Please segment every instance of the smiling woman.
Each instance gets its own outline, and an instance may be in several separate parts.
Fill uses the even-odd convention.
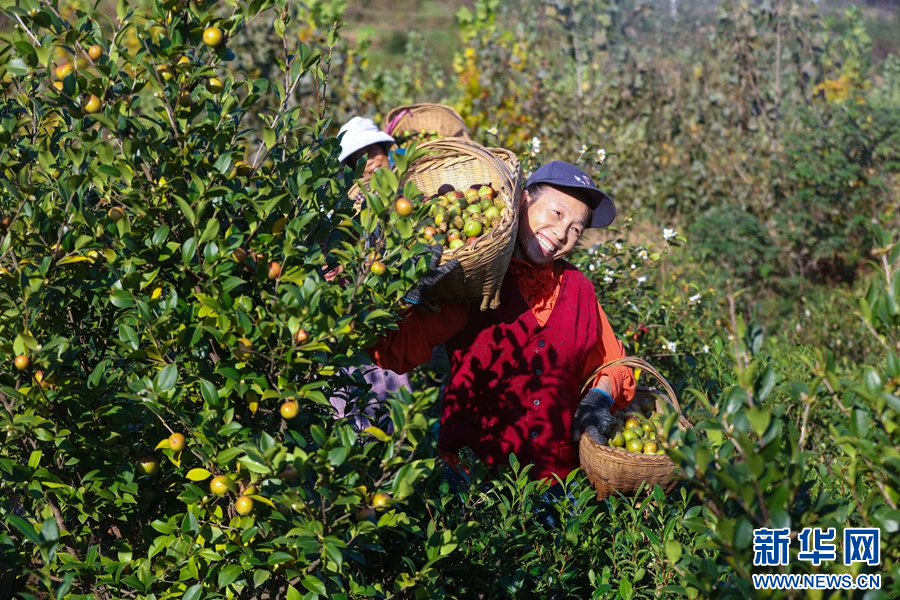
[[[467,303],[444,303],[438,315],[409,311],[407,321],[368,351],[380,366],[404,373],[430,359],[433,347],[446,343],[452,369],[443,400],[439,451],[448,464],[457,469],[459,449],[470,446],[479,458],[494,468],[506,464],[510,453],[515,453],[520,462],[534,464],[531,474],[537,478],[564,477],[579,465],[578,441],[584,432],[603,444],[611,421],[610,408],[624,406],[633,395],[635,384],[631,370],[626,367],[609,368],[596,376],[593,389],[583,398],[579,398],[581,384],[598,366],[624,355],[623,346],[616,338],[588,280],[575,267],[564,261],[586,229],[607,226],[616,218],[613,201],[595,185],[588,175],[571,164],[554,161],[537,170],[527,182],[514,255],[504,280],[499,309],[483,312]]]

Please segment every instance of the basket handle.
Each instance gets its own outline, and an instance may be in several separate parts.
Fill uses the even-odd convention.
[[[471,140],[464,140],[460,138],[442,138],[423,143],[418,147],[424,150],[449,151],[459,152],[478,156],[512,192],[514,196],[516,192],[513,174],[507,164],[501,160],[487,148]],[[515,205],[515,197],[511,198]]]
[[[606,363],[596,368],[582,386],[580,396],[584,396],[597,376],[604,370],[610,367],[619,366],[625,366],[635,368],[639,368],[648,373],[658,380],[665,390],[669,403],[673,405],[680,416],[683,413],[675,393],[673,389],[666,379],[655,369],[643,359],[636,357],[628,357],[626,356]]]

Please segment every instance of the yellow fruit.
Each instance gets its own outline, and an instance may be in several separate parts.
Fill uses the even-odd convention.
[[[253,500],[247,496],[239,496],[235,502],[235,508],[236,512],[240,515],[246,515],[253,511]]]
[[[386,266],[381,261],[376,261],[372,263],[370,268],[372,273],[377,276],[383,275],[386,271]]]
[[[246,260],[247,256],[247,252],[241,248],[237,248],[233,253],[234,260],[238,263],[242,263]]]
[[[273,280],[278,278],[281,274],[281,266],[278,262],[272,261],[269,265],[268,275],[268,279]]]
[[[55,72],[58,79],[63,79],[69,74],[73,72],[74,68],[71,63],[62,63],[56,67]]]
[[[633,439],[628,441],[626,445],[626,449],[630,452],[635,453],[640,453],[643,449],[644,444],[638,439]]]
[[[91,94],[84,99],[83,104],[83,108],[85,112],[89,114],[93,114],[99,112],[102,107],[102,103],[99,97],[95,95]]]
[[[257,394],[253,392],[248,392],[245,396],[246,401],[249,409],[252,412],[250,413],[255,415],[258,410],[259,404],[259,398]]]
[[[412,214],[414,208],[412,203],[408,199],[401,197],[395,202],[395,209],[399,217],[406,217]]]
[[[296,402],[290,401],[285,401],[280,408],[280,413],[282,417],[286,420],[290,420],[296,417],[298,413],[298,406]]]
[[[246,338],[240,338],[238,341],[238,348],[234,352],[236,358],[240,361],[244,362],[250,357],[253,350],[253,346],[251,342]]]
[[[219,496],[225,495],[233,486],[232,482],[225,476],[220,475],[213,478],[210,482],[209,486],[212,493]]]
[[[624,446],[626,442],[623,432],[619,432],[610,440],[611,446],[620,448]]]
[[[658,451],[658,447],[656,443],[649,440],[648,442],[644,444],[643,451],[644,454],[654,454]]]
[[[223,33],[218,27],[212,26],[205,29],[203,33],[203,41],[207,46],[214,47],[218,46],[223,41]]]
[[[175,75],[171,68],[167,65],[160,65],[156,67],[156,69],[158,74],[164,81],[168,81],[172,79]]]
[[[374,496],[372,503],[372,506],[377,509],[382,509],[386,507],[388,502],[390,498],[387,494],[379,493]]]
[[[62,81],[54,81],[52,85],[53,85],[53,87],[59,91],[63,91],[64,87],[64,85]]]
[[[655,426],[652,423],[648,422],[643,422],[645,423],[641,424],[641,428],[646,432],[650,432],[654,430],[655,430]]]
[[[185,55],[182,55],[177,62],[177,66],[180,67],[187,67],[191,65],[191,61],[189,57]]]
[[[108,212],[108,216],[112,221],[117,222],[125,218],[125,213],[123,209],[119,207],[111,207]]]
[[[34,373],[34,378],[36,383],[39,384],[42,389],[48,389],[50,386],[50,381],[44,379],[44,372],[41,370],[39,370]]]
[[[625,421],[624,425],[625,429],[640,428],[641,426],[639,421],[633,418],[630,418]]]
[[[206,83],[206,89],[211,93],[217,94],[221,92],[224,88],[224,83],[222,79],[218,77],[210,77]]]
[[[308,339],[308,333],[304,330],[302,329],[298,330],[298,331],[296,335],[296,341],[298,344],[302,344],[306,342]]]
[[[30,364],[30,360],[28,356],[24,355],[18,355],[14,360],[14,366],[19,370],[24,370],[28,368]]]
[[[180,433],[172,433],[168,439],[169,448],[176,452],[180,452],[184,449],[186,445],[186,441],[184,435]]]
[[[90,58],[94,61],[96,61],[101,58],[103,54],[103,50],[100,46],[95,44],[91,46],[88,50],[88,54]]]
[[[158,469],[159,464],[155,457],[151,456],[144,456],[139,458],[137,464],[138,470],[145,475],[153,475]]]
[[[637,437],[633,430],[631,429],[627,429],[621,434],[625,442],[631,441]]]

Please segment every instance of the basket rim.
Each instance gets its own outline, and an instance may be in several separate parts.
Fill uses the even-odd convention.
[[[665,398],[675,409],[680,416],[684,416],[682,409],[674,390],[666,379],[653,367],[646,361],[638,357],[632,357],[627,356],[609,361],[599,366],[586,378],[581,387],[581,391],[580,396],[584,396],[597,376],[605,369],[616,366],[626,366],[634,368],[639,368],[643,371],[651,375],[661,383],[665,391]]]
[[[385,130],[389,135],[393,135],[393,133],[407,116],[402,114],[405,110],[411,116],[430,111],[438,112],[458,122],[467,137],[469,134],[468,129],[462,116],[454,109],[447,105],[435,103],[415,103],[417,104],[402,105],[391,109],[384,117]],[[470,139],[468,138],[450,138],[453,139]]]

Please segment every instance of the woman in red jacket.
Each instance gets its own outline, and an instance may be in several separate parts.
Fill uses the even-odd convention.
[[[564,476],[579,466],[578,441],[584,432],[603,444],[611,422],[610,409],[623,407],[633,397],[635,384],[630,368],[614,367],[599,373],[586,397],[578,397],[583,382],[598,366],[624,355],[622,343],[616,338],[587,278],[562,258],[572,252],[585,229],[608,226],[616,217],[613,201],[595,185],[588,175],[569,163],[554,161],[538,169],[529,179],[523,194],[516,248],[502,287],[500,306],[496,310],[480,311],[478,303],[445,303],[437,315],[411,310],[398,330],[391,332],[368,352],[378,365],[403,374],[431,358],[433,348],[445,343],[452,367],[443,399],[438,447],[442,457],[452,466],[457,465],[459,449],[469,447],[492,468],[507,464],[512,452],[522,464],[533,463],[532,475],[537,478]]]

